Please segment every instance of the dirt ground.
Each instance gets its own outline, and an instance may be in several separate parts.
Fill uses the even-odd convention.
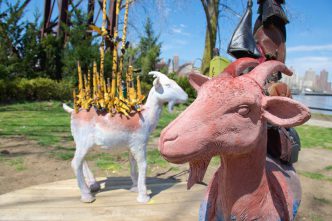
[[[20,137],[12,138],[0,138],[0,150],[1,154],[0,163],[0,194],[1,194],[33,185],[67,179],[74,178],[73,172],[70,166],[70,160],[58,160],[50,155],[51,149],[39,146],[36,142]],[[332,220],[332,151],[321,149],[302,149],[300,153],[299,161],[295,166],[300,175],[303,192],[303,196],[297,221],[307,220],[320,221],[322,220],[327,221]],[[162,168],[153,171],[148,174],[149,178],[159,176],[166,177],[175,176],[179,179],[186,180],[187,176],[187,165],[180,165],[177,170],[170,170],[167,168]],[[94,163],[90,163],[90,167],[97,177],[122,176],[129,176],[129,171],[110,172],[99,169]],[[329,179],[314,178],[308,178],[305,172],[322,174]],[[211,176],[218,166],[213,164],[209,169],[205,179],[207,183]],[[150,143],[150,148],[156,145],[156,139]],[[100,150],[92,150],[97,153]]]

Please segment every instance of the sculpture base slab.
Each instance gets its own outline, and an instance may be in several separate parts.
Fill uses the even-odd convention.
[[[186,183],[168,180],[153,178],[148,178],[147,185],[149,192],[152,197],[148,204],[141,204],[136,201],[137,193],[130,192],[131,182],[129,177],[123,177],[121,178],[101,178],[97,179],[101,184],[102,188],[100,192],[96,194],[96,201],[92,203],[88,204],[80,202],[80,194],[77,186],[76,179],[65,180],[33,186],[12,192],[0,195],[0,220],[32,220],[36,221],[41,220],[46,220],[50,221],[55,220],[86,220],[139,221],[180,220],[198,220],[198,214],[200,202],[203,198],[206,186],[196,185],[189,191],[186,190]]]

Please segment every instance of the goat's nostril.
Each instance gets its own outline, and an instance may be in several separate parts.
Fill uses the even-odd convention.
[[[178,138],[178,134],[177,134],[164,138],[164,143],[176,140]]]

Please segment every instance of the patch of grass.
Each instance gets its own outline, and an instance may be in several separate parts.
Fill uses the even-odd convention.
[[[328,166],[323,169],[329,171],[332,170],[332,165]]]
[[[114,171],[118,171],[122,169],[122,167],[119,163],[115,162],[111,159],[107,159],[101,158],[103,159],[97,159],[96,163],[97,167],[101,168],[99,169]]]
[[[210,163],[214,166],[219,166],[221,162],[220,156],[214,156],[211,160],[211,162]]]
[[[60,102],[33,102],[29,103],[25,103],[1,106],[0,108],[0,123],[1,127],[0,132],[0,136],[4,136],[8,137],[15,136],[24,136],[29,139],[36,140],[40,145],[47,146],[57,145],[60,141],[67,141],[72,140],[70,132],[70,124],[69,115],[62,108]]]
[[[170,166],[171,171],[178,172],[181,170],[179,169],[181,168],[177,167],[172,166],[171,168]]]
[[[152,134],[152,137],[159,137],[160,135],[161,130],[163,129],[172,121],[184,110],[185,110],[187,106],[183,104],[182,104],[175,106],[173,112],[171,113],[170,114],[166,106],[163,109],[162,114],[161,112],[161,117],[155,130]]]
[[[128,152],[122,152],[124,153],[113,155],[115,154],[109,153],[103,153],[91,155],[88,155],[87,160],[95,161],[97,167],[104,170],[118,171],[124,169],[129,168],[129,161]],[[147,154],[147,161],[148,167],[154,166],[165,167],[169,165],[169,163],[165,160],[162,157],[157,149],[148,149]]]
[[[331,204],[332,202],[329,200],[325,198],[321,198],[314,196],[313,198],[314,200],[323,204]]]
[[[55,152],[54,155],[57,159],[66,160],[70,160],[74,157],[74,153],[72,152]]]
[[[318,173],[303,171],[298,171],[300,175],[302,175],[311,179],[319,180],[323,180],[327,181],[332,182],[332,178],[326,176],[322,174]]]
[[[11,166],[13,166],[14,167],[16,171],[22,171],[26,169],[25,165],[24,167],[24,162],[23,158],[17,158],[9,160],[10,167]]]
[[[147,164],[150,165],[156,165],[162,167],[166,167],[168,164],[168,162],[161,156],[159,151],[156,149],[151,149],[153,150],[148,150],[147,153]]]
[[[318,147],[327,149],[332,150],[332,128],[324,128],[320,127],[303,125],[303,126],[296,127],[296,129],[299,134],[301,141],[301,146],[304,148],[311,148]]]
[[[311,113],[313,119],[324,120],[328,121],[332,121],[332,115],[323,114],[317,113]]]
[[[128,168],[128,165],[127,166],[123,166],[127,164],[128,164],[128,154],[126,151],[126,153],[116,154],[116,155],[105,153],[96,154],[91,156],[88,156],[88,160],[92,160],[95,161],[97,167],[104,170],[109,170],[113,172],[115,172],[119,171],[124,168]]]
[[[3,163],[4,163],[12,167],[17,171],[19,172],[25,170],[26,168],[24,164],[24,159],[22,157],[14,158],[8,158],[6,155],[0,154],[0,162]]]
[[[322,217],[316,214],[311,214],[310,216],[310,220],[313,221],[325,221],[321,218]]]

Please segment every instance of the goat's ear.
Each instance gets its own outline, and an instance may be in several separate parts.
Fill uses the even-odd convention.
[[[157,87],[156,88],[161,86],[160,80],[159,77],[156,77],[153,82],[153,86]]]
[[[203,85],[206,81],[210,80],[210,78],[206,76],[200,74],[194,73],[190,73],[188,77],[189,77],[189,82],[193,88],[197,91],[200,89],[201,85]]]
[[[308,108],[300,103],[296,101],[286,97],[274,96],[264,96],[262,101],[263,117],[270,123],[277,126],[288,127],[286,128],[297,126],[302,124],[309,120],[311,116]]]

